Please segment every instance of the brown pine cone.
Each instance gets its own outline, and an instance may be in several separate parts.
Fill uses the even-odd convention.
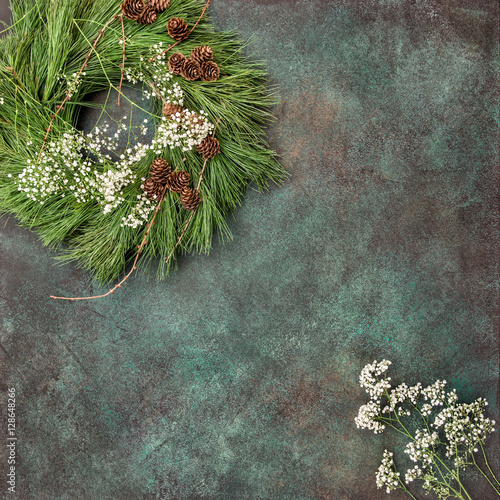
[[[129,19],[137,21],[137,20],[144,10],[145,10],[146,6],[143,0],[124,0],[121,6],[122,14]]]
[[[169,103],[165,103],[163,109],[162,113],[169,119],[172,119],[172,115],[175,115],[176,113],[180,113],[184,112],[182,106]]]
[[[174,53],[169,57],[168,61],[168,65],[169,69],[174,75],[178,75],[180,74],[185,63],[187,59],[186,58],[183,54],[179,53]]]
[[[212,60],[213,56],[213,49],[209,46],[205,45],[203,46],[199,46],[194,48],[191,52],[190,59],[194,60],[201,65],[206,61]]]
[[[146,197],[150,199],[159,199],[163,192],[164,186],[156,182],[150,177],[146,180],[142,186],[143,191]]]
[[[188,173],[184,171],[173,171],[168,177],[166,183],[167,188],[173,192],[177,193],[181,193],[183,189],[189,186],[190,177]]]
[[[153,162],[150,168],[150,178],[154,181],[164,186],[167,181],[167,179],[171,172],[171,168],[167,161],[162,158],[156,158]]]
[[[201,79],[204,81],[215,81],[219,78],[220,74],[220,70],[216,63],[212,61],[205,61],[201,67]]]
[[[182,68],[180,74],[182,76],[187,80],[193,81],[201,77],[201,68],[198,62],[195,61],[188,58]]]
[[[162,12],[168,8],[170,3],[170,0],[149,0],[148,3],[149,6],[159,13]]]
[[[157,13],[156,12],[152,7],[148,5],[138,17],[137,19],[137,23],[147,25],[151,24],[156,21],[157,17]]]
[[[167,26],[167,30],[170,37],[177,41],[185,40],[188,36],[188,26],[186,22],[182,19],[174,17],[168,21]]]
[[[198,190],[187,187],[181,193],[181,203],[186,210],[193,211],[197,209],[201,201],[200,195]]]
[[[207,136],[196,148],[198,152],[204,157],[202,158],[209,159],[215,157],[220,151],[220,146],[219,142],[216,138],[211,136]]]

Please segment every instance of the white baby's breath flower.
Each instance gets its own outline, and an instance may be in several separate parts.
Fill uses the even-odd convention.
[[[382,488],[385,487],[388,494],[399,487],[400,487],[399,478],[400,474],[395,470],[395,466],[393,458],[393,453],[388,451],[389,450],[384,450],[383,457],[381,464],[376,474],[376,483],[378,488]]]

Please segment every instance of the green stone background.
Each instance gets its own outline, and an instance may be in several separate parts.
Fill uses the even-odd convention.
[[[490,402],[490,416],[498,419],[498,173],[498,112],[495,64],[498,60],[498,9],[496,0],[429,0],[249,1],[214,0],[210,11],[219,28],[237,28],[243,39],[254,38],[245,51],[268,65],[271,83],[279,86],[280,103],[268,135],[292,176],[285,186],[262,195],[251,190],[230,224],[235,239],[224,247],[216,244],[209,256],[186,256],[168,281],[160,283],[139,274],[110,299],[76,303],[50,301],[49,294],[78,295],[106,291],[91,284],[91,277],[74,266],[58,267],[35,235],[4,215],[0,220],[0,280],[2,404],[0,425],[6,430],[6,388],[14,386],[18,393],[18,494],[9,498],[117,500],[154,499],[399,499],[405,496],[376,489],[374,476],[384,448],[398,443],[389,432],[378,436],[356,429],[353,420],[365,397],[357,382],[361,367],[375,359],[390,358],[395,381],[431,383],[438,378],[448,380],[466,402],[484,395]],[[473,477],[465,478],[478,500],[493,498]],[[489,440],[489,456],[499,457],[498,434]],[[5,451],[1,451],[1,478],[5,478]]]

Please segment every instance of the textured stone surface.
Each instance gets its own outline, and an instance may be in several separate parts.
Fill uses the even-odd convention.
[[[374,476],[384,449],[398,443],[389,433],[378,436],[356,429],[353,420],[365,397],[357,382],[361,367],[374,359],[391,358],[393,379],[414,383],[446,379],[464,401],[487,397],[491,416],[498,420],[498,217],[496,164],[498,160],[494,66],[497,47],[498,8],[495,1],[417,0],[321,1],[214,0],[210,11],[219,28],[237,28],[243,38],[254,37],[246,52],[265,61],[281,99],[269,137],[291,175],[289,183],[262,196],[251,190],[230,224],[235,239],[225,246],[215,245],[210,255],[180,258],[179,270],[161,284],[139,274],[109,299],[84,303],[52,302],[48,295],[104,292],[74,266],[57,267],[52,251],[41,246],[35,234],[19,228],[11,217],[0,218],[1,389],[15,386],[18,392],[18,499],[308,499],[383,499],[387,493],[376,489]],[[475,477],[465,477],[476,499],[494,499]],[[498,457],[498,436],[489,441],[489,455]],[[1,423],[5,429],[5,405],[2,398]],[[406,498],[394,491],[389,498]]]

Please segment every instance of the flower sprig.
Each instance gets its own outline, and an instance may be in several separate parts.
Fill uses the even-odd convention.
[[[392,452],[385,450],[381,464],[375,476],[378,488],[385,487],[388,493],[395,489],[401,489],[414,498],[407,486],[417,479],[423,481],[423,487],[426,492],[433,492],[441,499],[449,498],[472,499],[460,479],[460,470],[470,465],[475,466],[500,497],[500,482],[491,469],[484,448],[486,437],[495,430],[495,421],[485,417],[486,399],[479,398],[471,404],[459,403],[456,390],[446,391],[446,380],[439,380],[425,388],[420,382],[411,387],[404,383],[394,387],[386,373],[392,362],[386,360],[365,365],[360,375],[360,384],[370,396],[368,403],[361,406],[355,421],[357,427],[373,430],[375,434],[383,432],[386,427],[391,427],[409,439],[404,451],[415,465],[406,471],[403,481],[397,471]],[[411,431],[413,423],[409,418],[416,414],[421,424],[421,428]],[[475,456],[481,450],[487,472],[480,467]]]

